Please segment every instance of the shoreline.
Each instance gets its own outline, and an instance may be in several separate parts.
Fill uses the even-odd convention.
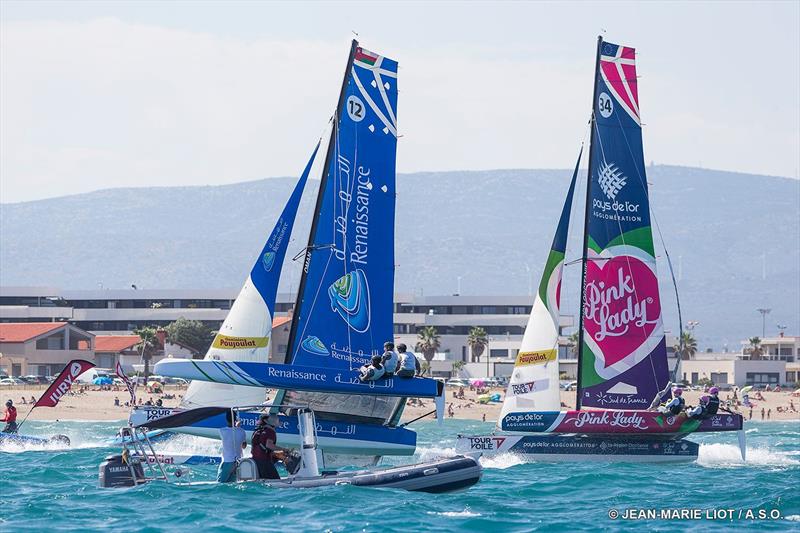
[[[129,408],[124,405],[129,396],[126,389],[110,390],[97,390],[98,386],[88,386],[87,392],[70,391],[55,408],[41,407],[33,410],[28,419],[43,421],[123,421],[127,419]],[[482,404],[477,402],[477,392],[464,389],[465,399],[455,399],[457,389],[447,388],[446,393],[446,406],[445,418],[473,420],[494,422],[499,415],[502,402]],[[789,407],[791,402],[800,411],[800,398],[792,398],[789,391],[776,392],[762,392],[765,401],[754,400],[752,420],[762,421],[760,409],[765,408],[764,421],[800,421],[800,412],[787,411],[779,412],[778,407]],[[0,406],[4,405],[7,399],[12,399],[18,411],[17,422],[25,418],[31,408],[30,397],[38,398],[47,388],[43,386],[30,386],[2,387],[0,391]],[[138,393],[143,401],[162,399],[164,408],[178,407],[186,386],[171,385],[164,388],[164,393],[174,395],[175,399],[163,399],[164,394]],[[401,421],[406,422],[434,410],[433,400],[423,400],[420,405],[407,405]],[[561,391],[562,409],[573,409],[575,404],[575,392]],[[695,405],[703,393],[698,391],[684,391],[687,405]],[[489,394],[500,393],[502,398],[505,394],[505,389],[493,388]],[[750,420],[750,409],[745,408],[741,411],[746,421]],[[120,406],[114,406],[114,397],[120,398]],[[721,399],[726,400],[726,393],[722,392]],[[772,411],[767,419],[766,411]],[[23,395],[27,403],[21,402]]]

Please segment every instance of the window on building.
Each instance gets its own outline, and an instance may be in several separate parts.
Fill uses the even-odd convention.
[[[504,357],[502,358],[508,357],[508,349],[491,349],[490,352],[490,357]]]
[[[793,371],[787,371],[786,374],[786,380],[787,384],[793,384],[797,383],[797,372]]]
[[[53,335],[40,339],[36,340],[36,348],[44,350],[64,350],[64,337],[63,332],[59,334]]]
[[[773,372],[767,373],[765,372],[759,373],[748,372],[746,375],[746,385],[755,385],[778,384],[779,380],[779,372]]]
[[[497,314],[497,310],[496,306],[482,306],[481,309],[481,313],[484,314]]]
[[[711,372],[711,381],[716,385],[724,384],[728,384],[728,372],[723,372],[719,373]]]

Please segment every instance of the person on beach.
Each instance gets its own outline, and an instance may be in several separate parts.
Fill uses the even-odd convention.
[[[275,429],[278,423],[278,415],[263,414],[259,418],[256,429],[253,434],[251,442],[251,455],[257,466],[260,479],[280,479],[280,476],[275,466],[275,459],[273,452],[278,451],[287,452],[282,448],[280,448],[276,445],[277,437]]]
[[[767,420],[769,420],[771,416],[771,409],[772,408],[768,409],[767,414]]]
[[[393,343],[387,341],[384,345],[384,352],[382,362],[384,369],[384,373],[386,377],[392,377],[400,365],[400,359]]]
[[[233,412],[229,409],[226,413],[226,420],[229,426],[218,429],[222,443],[222,461],[218,467],[217,478],[217,482],[229,482],[235,480],[237,463],[242,455],[242,451],[246,446],[246,433],[234,420]]]
[[[34,396],[31,396],[30,401],[31,405],[32,404],[36,403],[36,400]]]
[[[753,412],[753,408],[751,407],[749,411],[749,420],[752,420]]]
[[[5,433],[17,433],[17,408],[13,405],[13,401],[10,399],[6,401],[4,415],[0,422],[5,422],[6,424],[2,432]]]
[[[398,376],[404,378],[412,378],[420,372],[420,364],[414,353],[407,351],[407,345],[401,343],[396,346],[399,353],[400,363],[397,373]]]
[[[765,416],[765,408],[762,407],[761,412],[761,419],[764,420]]]
[[[373,356],[369,365],[365,365],[360,368],[360,374],[359,378],[361,382],[370,381],[374,381],[384,377],[385,371],[382,362],[382,356],[376,355]]]

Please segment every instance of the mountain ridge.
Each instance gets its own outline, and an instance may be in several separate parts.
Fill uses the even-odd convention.
[[[196,288],[239,287],[297,180],[288,176],[220,185],[133,187],[101,190],[54,198],[0,205],[0,285],[43,285],[74,289],[103,287]],[[686,320],[699,320],[702,324],[695,332],[703,346],[738,348],[739,340],[761,333],[761,318],[754,308],[765,306],[774,308],[769,320],[789,326],[788,333],[800,333],[800,250],[800,181],[791,178],[653,164],[647,168],[655,221],[659,223],[676,270]],[[507,169],[487,171],[451,171],[398,174],[395,291],[445,295],[456,292],[459,276],[462,294],[524,294],[537,285],[568,185],[571,169]],[[293,257],[305,244],[318,181],[309,182],[303,197],[288,256]],[[666,320],[677,330],[671,284],[657,232],[654,237]],[[585,194],[577,190],[567,253],[568,260],[579,257],[583,214],[578,205]],[[577,312],[577,268],[567,268],[564,283],[564,313]],[[292,290],[299,280],[299,265],[288,260],[280,290]]]

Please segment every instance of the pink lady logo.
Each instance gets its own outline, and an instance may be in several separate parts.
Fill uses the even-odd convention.
[[[643,261],[631,256],[618,256],[606,261],[590,261],[587,266],[584,311],[584,329],[601,353],[606,368],[628,357],[647,341],[659,321],[660,315],[660,306],[657,281],[655,274]]]

